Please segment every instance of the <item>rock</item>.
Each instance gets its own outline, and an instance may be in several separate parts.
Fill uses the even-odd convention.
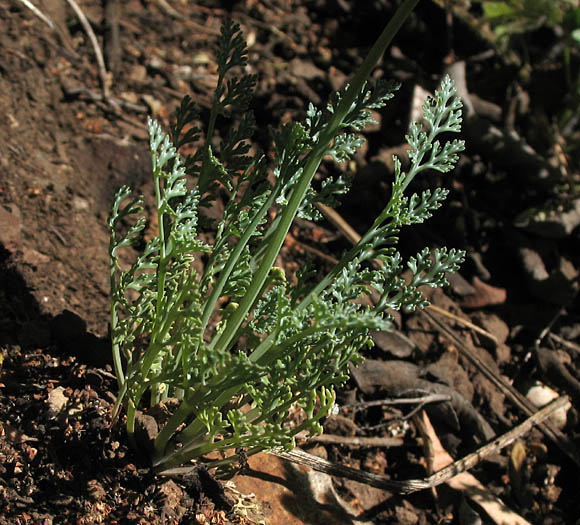
[[[26,264],[35,267],[42,264],[46,264],[50,262],[50,257],[35,250],[31,248],[23,247],[22,252],[22,261]]]
[[[130,68],[129,74],[129,80],[138,83],[142,83],[146,81],[148,74],[147,69],[144,65],[138,64]]]
[[[519,251],[521,260],[527,275],[530,291],[536,297],[551,303],[563,306],[567,306],[571,305],[575,298],[578,290],[578,284],[576,280],[578,272],[571,262],[566,259],[562,256],[559,257],[558,265],[548,273],[543,260],[539,254],[529,248],[521,247]]]
[[[436,337],[435,333],[432,326],[424,316],[417,314],[413,314],[406,320],[405,327],[410,341],[415,345],[415,349],[419,352],[424,353],[428,352]]]
[[[542,347],[534,348],[534,357],[541,377],[551,384],[559,388],[569,395],[578,403],[580,402],[580,381],[574,377],[562,362],[556,352],[550,349]]]
[[[462,297],[470,296],[477,293],[477,289],[473,286],[458,272],[447,275],[447,279],[450,284],[450,286],[454,293]]]
[[[152,115],[155,116],[159,115],[164,105],[163,102],[149,94],[143,94],[141,98],[145,103],[148,107]]]
[[[169,480],[164,483],[158,487],[157,492],[158,495],[165,505],[169,507],[174,507],[178,505],[181,500],[183,496],[183,491],[173,480]]]
[[[289,72],[293,75],[302,78],[306,80],[312,80],[316,78],[324,78],[324,72],[320,69],[315,66],[312,62],[308,61],[304,61],[298,58],[294,58],[289,65]]]
[[[90,206],[89,201],[86,199],[77,195],[75,195],[72,200],[72,204],[75,211],[85,211],[89,210]]]
[[[403,525],[414,525],[419,522],[419,518],[416,513],[407,508],[400,506],[395,506],[396,523]]]
[[[343,88],[348,80],[348,76],[340,70],[333,66],[330,66],[328,70],[327,78],[330,85],[333,91],[338,91]]]
[[[490,314],[482,311],[474,312],[471,316],[473,322],[494,336],[499,344],[505,343],[509,335],[509,327],[501,318],[494,314]],[[481,338],[487,341],[490,340],[486,338]]]
[[[493,429],[477,412],[468,400],[454,389],[446,385],[430,381],[423,377],[429,373],[412,363],[401,361],[383,361],[368,359],[356,368],[352,367],[351,371],[354,381],[363,393],[378,396],[392,396],[403,395],[407,397],[418,394],[434,393],[450,396],[451,401],[447,402],[427,405],[426,409],[432,418],[454,432],[461,432],[462,437],[471,439],[475,435],[482,441],[487,441],[495,436]]]
[[[457,362],[457,352],[445,352],[438,361],[427,366],[425,370],[436,378],[440,382],[444,383],[450,386],[464,397],[469,402],[473,401],[474,388],[465,369]]]
[[[537,381],[526,393],[526,398],[536,406],[536,407],[541,408],[548,404],[559,396],[557,392],[545,385]],[[560,429],[561,429],[567,424],[567,414],[570,407],[562,407],[553,413],[549,418],[553,425]]]
[[[359,427],[355,422],[348,418],[340,415],[326,417],[324,424],[324,430],[325,434],[332,434],[342,436],[355,436],[357,431]]]
[[[530,209],[525,211],[516,218],[515,225],[529,232],[545,238],[554,239],[562,239],[568,236],[580,223],[580,199],[576,199],[567,206],[561,205],[555,210],[544,211],[546,210]]]
[[[423,88],[419,84],[415,84],[413,91],[411,105],[409,117],[409,122],[414,122],[412,121],[421,122],[423,119],[423,112],[422,108],[424,104],[428,97],[432,96],[432,93],[428,91]]]
[[[386,352],[400,358],[410,357],[416,346],[412,341],[399,331],[393,331],[391,332],[372,332],[371,336],[376,346],[385,352]]]
[[[63,411],[66,406],[68,402],[68,398],[64,394],[65,388],[60,386],[53,389],[48,395],[47,399],[48,411],[48,415],[50,419],[55,419]]]
[[[154,452],[154,442],[157,437],[159,432],[157,423],[154,417],[151,416],[138,411],[135,418],[135,435],[138,445],[142,447],[150,452]]]
[[[488,281],[491,279],[491,275],[489,271],[483,262],[481,254],[477,252],[471,252],[467,254],[467,259],[471,261],[479,278],[480,278],[484,281]]]
[[[479,343],[487,350],[494,352],[498,364],[507,363],[511,355],[511,350],[509,346],[504,344],[509,336],[510,330],[508,326],[501,318],[494,314],[489,314],[482,311],[478,311],[471,314],[472,321],[495,337],[497,343],[485,336],[479,337]]]

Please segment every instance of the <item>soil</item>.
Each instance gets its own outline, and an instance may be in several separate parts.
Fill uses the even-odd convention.
[[[318,106],[350,76],[396,7],[396,1],[276,0],[201,1],[127,0],[119,4],[119,47],[106,17],[116,2],[79,1],[105,50],[112,103],[104,100],[93,48],[75,13],[63,2],[46,0],[38,6],[54,23],[54,31],[21,2],[0,0],[0,435],[0,524],[94,523],[472,523],[492,520],[460,491],[448,487],[402,496],[346,480],[325,477],[320,495],[311,490],[313,473],[268,455],[252,457],[245,470],[226,482],[201,468],[174,479],[153,475],[144,456],[129,447],[120,422],[111,419],[117,384],[112,373],[108,327],[108,214],[116,188],[126,183],[150,197],[151,187],[146,118],[150,114],[166,125],[184,94],[191,94],[205,112],[216,77],[214,50],[221,22],[228,15],[241,24],[250,45],[248,68],[259,77],[253,106],[258,124],[257,142],[267,150],[270,128],[304,115],[310,101]],[[366,145],[346,169],[326,162],[321,171],[348,169],[355,175],[353,189],[337,211],[360,233],[371,223],[388,195],[394,153],[405,155],[404,135],[420,89],[432,91],[452,64],[463,66],[473,109],[463,125],[467,149],[452,174],[431,174],[413,189],[442,185],[450,189],[449,199],[431,221],[401,236],[401,251],[407,256],[426,246],[444,245],[467,250],[468,259],[446,292],[433,294],[432,304],[486,330],[491,338],[450,317],[441,318],[490,367],[525,396],[536,381],[572,398],[572,406],[562,423],[562,433],[572,447],[580,447],[579,401],[580,319],[578,292],[580,201],[577,197],[580,135],[574,115],[579,106],[565,78],[578,76],[578,49],[562,40],[560,27],[541,27],[515,39],[506,54],[468,21],[482,14],[467,1],[448,12],[424,0],[403,27],[376,73],[403,82],[394,102],[377,116],[378,123],[365,132]],[[368,362],[417,364],[415,379],[426,388],[436,383],[461,394],[468,412],[429,413],[444,447],[458,459],[486,440],[469,422],[475,418],[499,436],[525,417],[422,313],[397,314],[394,334],[378,334]],[[480,464],[471,472],[510,508],[532,523],[580,523],[579,467],[536,428],[511,446]],[[308,450],[338,463],[399,480],[428,477],[419,429],[405,416],[411,409],[388,406],[345,410],[325,423],[326,434],[346,437],[398,437],[401,444],[389,448],[338,443],[303,444]],[[300,222],[292,230],[280,261],[290,273],[308,259],[324,268],[349,244],[333,224]],[[374,400],[402,393],[360,372],[338,394],[339,404]],[[572,55],[568,67],[563,57],[566,44]]]

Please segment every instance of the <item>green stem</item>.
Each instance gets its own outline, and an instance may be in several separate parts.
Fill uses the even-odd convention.
[[[183,399],[179,407],[171,416],[160,432],[155,440],[154,447],[154,458],[162,457],[169,441],[171,437],[177,429],[191,414],[192,408],[185,398]]]
[[[223,351],[231,346],[234,336],[246,317],[250,308],[262,287],[277,257],[300,205],[313,178],[331,142],[341,127],[346,116],[362,90],[373,69],[376,65],[396,34],[419,0],[406,0],[399,8],[369,52],[346,91],[339,104],[321,135],[317,146],[308,154],[304,170],[292,193],[287,206],[283,210],[277,230],[273,236],[261,262],[247,291],[238,308],[229,319],[226,328],[216,341],[215,346],[217,350]]]
[[[116,303],[114,298],[112,298],[111,305],[111,315],[110,317],[112,344],[113,364],[119,388],[124,384],[125,380],[121,355],[120,352],[120,346],[117,340],[116,335],[118,319],[117,308]],[[113,296],[113,291],[115,286],[114,267],[111,270],[111,293]]]
[[[216,88],[214,92],[214,97],[211,109],[206,137],[204,152],[204,157],[198,182],[198,186],[202,195],[208,188],[209,184],[210,163],[209,160],[211,144],[210,143],[214,133],[215,125],[217,119],[219,102],[218,97],[218,93],[222,83],[223,83],[223,76],[221,73],[218,77]]]
[[[261,290],[275,261],[287,233],[315,173],[331,141],[341,126],[346,115],[358,96],[371,72],[401,26],[418,2],[418,0],[406,0],[397,11],[371,50],[359,69],[328,124],[317,145],[308,156],[303,173],[294,190],[286,207],[281,215],[277,230],[273,236],[248,290],[237,309],[230,318],[223,333],[211,342],[216,350],[223,350],[229,347]],[[275,338],[274,334],[270,334],[251,355],[252,360],[257,361],[269,350]],[[236,386],[223,391],[214,401],[214,406],[223,406],[232,396],[237,394],[240,387]],[[191,435],[201,430],[201,423],[195,419],[182,434]],[[323,290],[333,277],[331,276],[315,289]],[[375,233],[372,227],[363,240],[368,240]],[[344,261],[332,274],[336,275],[348,261]],[[307,306],[308,299],[304,305],[300,305],[301,309]]]
[[[134,450],[137,450],[137,447],[135,437],[135,425],[136,409],[135,405],[130,398],[127,404],[126,426],[129,443]]]
[[[264,215],[268,212],[279,192],[279,188],[275,187],[268,198],[245,231],[243,235],[239,240],[226,265],[220,273],[219,279],[213,288],[210,296],[206,302],[202,316],[201,323],[201,333],[204,333],[212,313],[224,287],[231,273],[235,267],[243,250],[248,243],[256,229],[263,219]]]

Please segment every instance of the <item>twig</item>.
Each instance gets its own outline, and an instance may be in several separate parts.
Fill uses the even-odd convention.
[[[430,403],[446,402],[452,400],[451,396],[442,394],[430,394],[422,397],[414,398],[406,398],[382,400],[378,400],[360,403],[361,408],[373,406],[400,404],[417,404],[408,414],[396,419],[402,421],[410,419],[418,412],[424,408],[424,406]],[[353,406],[357,405],[350,405]]]
[[[567,340],[553,333],[549,333],[548,336],[550,339],[568,349],[580,354],[580,345],[577,344]]]
[[[534,413],[536,407],[526,398],[510,384],[504,379],[493,372],[490,367],[471,352],[467,346],[456,334],[427,311],[423,310],[423,315],[425,315],[439,331],[451,339],[463,356],[467,358],[471,363],[479,369],[484,376],[488,379],[511,400],[514,405],[522,411],[525,415],[530,416]],[[575,446],[562,432],[551,425],[542,423],[538,425],[541,431],[555,444],[578,466],[580,466],[580,458]]]
[[[314,436],[308,439],[307,443],[338,444],[353,447],[381,447],[385,448],[398,446],[402,446],[404,442],[403,438],[389,437],[372,437],[350,436],[343,436],[328,434],[321,434],[323,435]]]
[[[539,425],[557,410],[568,404],[570,399],[563,395],[532,415],[522,423],[500,437],[487,444],[470,454],[424,479],[414,479],[401,481],[393,480],[374,474],[336,464],[298,449],[287,452],[269,452],[272,454],[292,462],[309,466],[315,470],[335,476],[349,479],[378,488],[402,494],[406,494],[429,488],[435,487],[449,480],[458,474],[471,468],[484,458],[502,449],[527,432],[535,425]]]
[[[468,471],[463,471],[445,482],[451,488],[458,491],[468,498],[484,511],[491,520],[498,525],[508,524],[515,525],[532,525],[512,510],[499,498]],[[446,467],[453,463],[453,459],[442,445],[426,413],[424,411],[414,419],[416,428],[422,436],[428,470],[430,474]],[[437,496],[433,487],[434,496]]]
[[[19,0],[20,2],[33,12],[34,15],[36,16],[48,25],[52,31],[55,31],[56,29],[55,25],[51,19],[41,11],[33,4],[28,0]]]
[[[547,325],[546,325],[538,336],[534,343],[534,347],[537,348],[539,347],[543,340],[548,334],[551,330],[556,322],[561,316],[564,312],[564,309],[559,309],[555,314]]]
[[[340,408],[365,408],[370,407],[391,405],[408,404],[419,404],[424,405],[429,403],[444,402],[452,400],[450,396],[442,394],[431,394],[420,397],[410,398],[391,398],[341,405]]]
[[[97,61],[99,73],[101,81],[104,101],[109,102],[110,95],[109,90],[107,73],[102,53],[94,32],[89,22],[75,0],[66,0],[75,12],[80,22],[88,36],[95,53]]]
[[[57,228],[51,225],[47,228],[49,228],[49,230],[53,232],[58,239],[63,245],[64,246],[68,246],[67,240],[65,238],[59,231]]]
[[[118,71],[121,59],[120,33],[119,24],[119,13],[120,9],[119,0],[104,0],[104,21],[103,46],[104,54],[109,71],[113,74],[113,78]]]
[[[94,102],[108,102],[109,105],[115,107],[122,107],[137,113],[146,113],[147,109],[145,105],[134,104],[124,100],[113,97],[109,97],[109,99],[105,100],[104,95],[84,87],[76,87],[74,88],[64,87],[63,90],[66,96],[71,97],[77,97],[80,99],[87,99]],[[141,124],[146,130],[146,126]]]

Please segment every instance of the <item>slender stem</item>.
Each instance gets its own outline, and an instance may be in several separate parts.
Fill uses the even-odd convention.
[[[133,449],[137,451],[137,447],[135,439],[135,426],[136,406],[130,398],[127,404],[127,418],[126,427],[129,441]]]
[[[123,369],[122,359],[120,353],[120,346],[116,336],[118,320],[117,306],[114,297],[111,298],[111,313],[110,317],[112,344],[113,364],[119,387],[124,384],[125,380]],[[114,264],[112,262],[111,267],[111,295],[113,296],[116,285]]]
[[[182,423],[190,416],[192,409],[191,405],[187,401],[186,399],[183,399],[179,407],[172,415],[159,433],[155,441],[154,447],[155,449],[155,457],[163,456],[168,442],[173,434]]]
[[[161,177],[159,173],[154,173],[155,185],[155,194],[157,206],[157,211],[160,245],[159,261],[157,269],[157,298],[155,306],[155,318],[154,327],[150,342],[141,363],[139,365],[139,382],[142,387],[138,389],[141,393],[134,401],[137,405],[142,394],[147,389],[143,387],[150,369],[157,354],[158,350],[162,348],[162,338],[159,333],[159,329],[165,308],[165,291],[166,269],[167,262],[166,257],[166,241],[165,236],[164,213],[162,205],[162,196]]]
[[[202,316],[201,323],[201,333],[203,334],[207,326],[210,317],[225,285],[231,273],[235,267],[243,250],[251,238],[255,230],[262,221],[264,216],[268,211],[272,205],[280,190],[275,188],[250,224],[245,231],[243,235],[239,240],[234,250],[230,256],[226,265],[220,273],[219,279],[213,288],[210,296],[206,302]]]
[[[329,145],[342,125],[345,118],[358,97],[371,73],[399,29],[419,0],[405,0],[403,4],[397,11],[369,52],[346,91],[338,106],[321,135],[318,144],[308,155],[303,173],[297,183],[286,206],[281,215],[277,230],[273,236],[261,262],[247,291],[238,308],[229,319],[225,330],[219,337],[215,345],[218,350],[225,350],[230,346],[236,332],[246,317],[249,310],[268,275],[275,261],[300,205]]]

